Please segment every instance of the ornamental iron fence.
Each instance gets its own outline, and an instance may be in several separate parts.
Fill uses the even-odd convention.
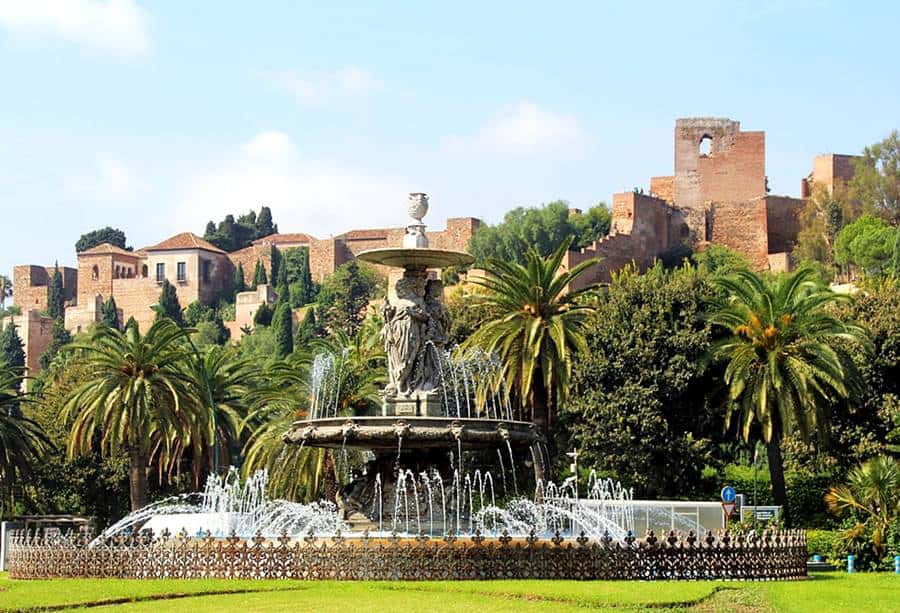
[[[659,538],[651,531],[643,539],[630,536],[619,542],[606,535],[595,541],[584,536],[544,538],[531,534],[525,537],[472,535],[467,537],[446,536],[441,538],[388,536],[319,536],[266,538],[260,535],[247,539],[232,536],[226,538],[159,535],[157,539],[146,533],[92,544],[89,532],[45,536],[21,531],[12,533],[9,554],[9,577],[20,579],[69,577],[114,578],[211,578],[331,580],[459,580],[506,579],[647,580],[682,579],[784,580],[806,578],[807,546],[804,530],[771,530],[755,533],[693,535],[671,532]]]

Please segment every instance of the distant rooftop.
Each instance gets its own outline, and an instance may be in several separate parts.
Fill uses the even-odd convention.
[[[141,251],[148,251],[146,252],[173,250],[190,249],[199,249],[217,253],[225,254],[226,252],[207,241],[190,232],[185,232],[173,236],[153,246],[146,247]]]
[[[123,255],[131,257],[141,257],[142,254],[120,248],[107,242],[108,243],[102,243],[86,250],[79,252],[78,255]]]
[[[253,245],[260,244],[272,244],[295,243],[309,243],[314,240],[314,237],[304,233],[277,233],[260,238],[253,241]]]

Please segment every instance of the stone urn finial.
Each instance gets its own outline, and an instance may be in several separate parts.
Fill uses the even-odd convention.
[[[422,220],[427,213],[429,204],[427,194],[423,193],[410,193],[407,204],[407,211],[410,216],[420,224],[422,223]]]

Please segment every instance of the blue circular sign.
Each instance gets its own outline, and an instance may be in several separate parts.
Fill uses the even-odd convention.
[[[731,503],[735,501],[736,495],[736,490],[731,486],[725,486],[721,491],[721,498],[723,502],[727,503]]]

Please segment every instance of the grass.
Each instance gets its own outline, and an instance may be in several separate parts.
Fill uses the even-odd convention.
[[[425,582],[316,582],[284,581],[62,579],[39,581],[17,581],[0,574],[0,611],[77,610],[106,611],[162,611],[190,609],[190,613],[233,611],[269,611],[314,610],[318,613],[360,611],[452,612],[535,611],[560,612],[614,608],[616,612],[656,609],[672,611],[717,611],[796,612],[833,610],[900,611],[900,576],[888,574],[858,574],[828,573],[814,575],[810,580],[790,582],[603,582],[541,581]]]

